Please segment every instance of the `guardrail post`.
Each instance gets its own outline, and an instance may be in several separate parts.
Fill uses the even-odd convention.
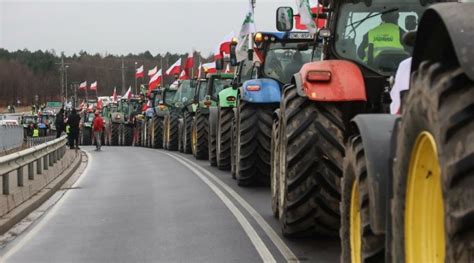
[[[24,186],[23,177],[23,167],[19,167],[17,170],[17,185],[21,187],[22,186]]]
[[[6,195],[10,194],[9,193],[9,173],[2,175],[3,190],[3,194]]]
[[[32,162],[28,164],[28,179],[30,180],[34,180],[34,162]]]
[[[48,170],[49,168],[48,169],[49,165],[49,161],[48,163],[49,156],[47,153],[43,158],[43,166],[44,170]]]
[[[37,167],[36,172],[38,174],[42,174],[42,162],[41,158],[40,158],[36,160],[36,169]]]
[[[49,155],[48,153],[49,165],[49,166],[53,166],[53,158],[54,158],[52,153],[50,153]]]

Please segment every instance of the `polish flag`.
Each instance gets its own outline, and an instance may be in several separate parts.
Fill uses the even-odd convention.
[[[224,40],[219,43],[219,52],[220,54],[229,55],[230,53],[230,47],[232,40],[235,36],[235,32],[233,30],[232,32],[225,36]]]
[[[101,110],[103,106],[102,104],[102,100],[100,99],[98,99],[97,102],[97,108],[96,106],[97,110]]]
[[[186,59],[186,63],[184,68],[187,70],[193,68],[194,63],[193,58],[194,51],[195,50],[191,51],[188,55]]]
[[[202,66],[204,69],[206,73],[217,73],[216,67],[216,63],[214,62],[210,62],[212,63],[207,63],[202,65]]]
[[[294,15],[295,21],[295,29],[300,30],[307,30],[307,26],[301,23],[301,17],[299,14],[295,14],[297,15]],[[326,23],[326,20],[324,19],[318,18],[320,19],[314,18],[317,28],[319,28],[320,29],[324,27]],[[317,14],[323,11],[321,7],[312,7],[311,9],[311,13],[313,14]]]
[[[149,93],[153,90],[161,83],[162,77],[162,70],[160,69],[159,71],[152,76],[149,82],[148,91]]]
[[[223,53],[222,53],[220,48],[220,44],[215,48],[214,55],[214,60],[217,61],[223,58]]]
[[[153,69],[149,70],[148,71],[148,77],[150,77],[154,76],[157,72],[158,70],[156,65]]]
[[[127,98],[129,101],[132,97],[131,87],[130,86],[126,93],[121,97],[123,98]]]
[[[144,76],[144,67],[142,64],[142,66],[136,69],[135,77],[136,79],[141,78],[145,77]]]
[[[97,91],[97,81],[96,81],[92,83],[90,87],[90,90]]]
[[[79,90],[86,90],[87,88],[87,81],[82,82],[79,86]]]
[[[112,96],[112,100],[113,102],[117,102],[117,95],[116,88],[114,88],[114,91]]]
[[[180,73],[181,69],[181,58],[180,58],[166,71],[166,75],[170,76],[171,75],[175,75]]]
[[[185,80],[189,79],[189,77],[186,72],[187,71],[183,70],[180,75],[179,78],[179,80]]]

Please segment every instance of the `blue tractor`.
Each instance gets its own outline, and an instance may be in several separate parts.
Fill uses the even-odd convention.
[[[307,32],[259,32],[254,35],[254,48],[249,54],[247,59],[239,63],[238,74],[247,75],[235,78],[245,80],[243,83],[234,82],[234,87],[239,87],[239,94],[238,105],[235,111],[234,128],[232,148],[232,167],[239,186],[260,185],[266,185],[270,182],[271,162],[271,141],[273,113],[279,108],[282,90],[285,85],[291,82],[293,75],[299,71],[302,65],[310,61],[314,54],[311,45],[314,37]],[[231,57],[235,56],[235,51],[233,47]]]

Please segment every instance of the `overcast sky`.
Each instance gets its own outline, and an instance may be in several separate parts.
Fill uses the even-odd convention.
[[[46,50],[54,49],[58,53],[64,50],[67,55],[84,50],[90,53],[97,53],[123,54],[144,52],[148,50],[154,55],[167,52],[176,53],[186,53],[192,48],[201,51],[205,54],[209,54],[224,37],[232,31],[238,33],[248,6],[248,0],[150,0],[146,1],[78,0],[49,1],[41,0],[0,0],[0,46],[9,50],[14,50],[26,48],[33,50],[41,49]],[[257,30],[275,30],[275,11],[278,6],[295,6],[295,0],[257,0],[257,6],[255,11]]]

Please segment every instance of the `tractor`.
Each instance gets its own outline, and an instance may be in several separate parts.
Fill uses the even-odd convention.
[[[190,86],[186,88],[186,92],[182,92],[181,99],[183,101],[182,114],[182,119],[180,123],[180,127],[179,132],[180,135],[179,150],[184,153],[188,154],[192,154],[192,142],[191,144],[193,118],[194,118],[198,104],[197,100],[194,100],[194,95],[197,89],[199,81],[194,79],[190,80],[183,81],[182,85]]]
[[[134,135],[136,123],[136,116],[140,113],[142,101],[140,98],[133,98],[129,99],[123,98],[119,100],[117,110],[116,112],[112,112],[112,145],[128,146],[132,146],[134,142]]]
[[[93,141],[93,134],[92,127],[94,119],[95,118],[94,111],[90,109],[86,109],[88,110],[84,110],[81,114],[81,121],[80,125],[81,129],[81,145],[92,145]]]
[[[164,116],[163,120],[162,129],[163,127],[162,135],[163,149],[174,151],[178,150],[179,146],[179,121],[182,104],[179,97],[180,89],[180,84],[178,80],[177,80],[168,87],[169,88],[164,89],[162,97],[162,104],[166,106],[167,110]]]
[[[151,102],[153,111],[153,117],[148,119],[148,123],[149,145],[151,148],[160,149],[163,147],[163,122],[164,118],[167,114],[168,110],[167,106],[163,104],[163,95],[165,88],[157,88],[151,92],[150,97]]]
[[[240,87],[237,101],[235,121],[235,133],[234,154],[235,175],[238,185],[242,186],[261,185],[267,185],[270,181],[271,165],[271,145],[272,117],[275,111],[280,107],[281,91],[286,84],[290,83],[293,75],[298,72],[302,65],[310,61],[314,55],[311,46],[313,39],[312,35],[307,32],[259,32],[254,35],[254,49],[249,55],[247,63],[242,63],[241,71],[249,73],[251,77]],[[235,56],[234,52],[231,52],[231,56]]]
[[[316,16],[328,17],[328,27],[318,32],[324,51],[324,61],[308,63],[294,78],[293,84],[284,91],[278,138],[280,143],[277,201],[278,213],[284,234],[291,235],[319,231],[333,233],[341,232],[342,262],[466,262],[472,259],[473,240],[470,216],[474,210],[473,186],[474,140],[474,115],[472,109],[474,101],[474,55],[469,39],[474,38],[474,25],[470,16],[474,11],[474,3],[439,3],[412,0],[401,2],[373,1],[369,2],[347,1],[320,1],[324,10]],[[407,91],[389,96],[396,70],[407,79]],[[388,104],[395,101],[398,95],[401,100],[400,115],[388,115]],[[410,70],[403,72],[401,65],[406,64]],[[277,12],[292,12],[287,7]]]
[[[208,139],[208,127],[209,129],[208,121],[209,107],[212,103],[208,97],[206,100],[206,96],[208,84],[208,79],[197,79],[197,86],[195,90],[194,101],[196,105],[195,115],[192,121],[191,128],[191,145],[193,156],[197,159],[203,160],[207,160],[209,156]],[[187,123],[187,120],[183,121]]]

